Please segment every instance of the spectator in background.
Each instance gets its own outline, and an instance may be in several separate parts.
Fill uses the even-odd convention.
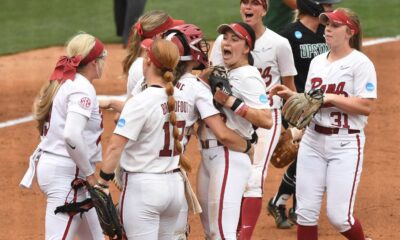
[[[269,5],[268,3],[269,9],[267,15],[264,17],[263,22],[265,26],[274,31],[277,32],[281,31],[286,25],[292,22],[293,16],[293,11],[297,8],[296,4],[296,0],[269,0]]]
[[[129,39],[130,31],[132,25],[135,24],[138,19],[143,13],[146,4],[146,0],[114,0],[114,17],[116,25],[117,35],[123,37],[123,42],[124,48],[126,47]]]

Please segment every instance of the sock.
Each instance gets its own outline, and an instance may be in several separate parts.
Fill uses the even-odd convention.
[[[297,240],[318,240],[318,226],[306,226],[298,225],[297,232]]]
[[[355,219],[355,221],[353,225],[352,225],[350,230],[340,233],[348,239],[351,240],[365,240],[365,238],[363,230],[361,224],[358,219]]]
[[[259,216],[261,211],[262,205],[262,198],[246,197],[244,197],[242,203],[240,221],[239,231],[238,236],[239,236],[238,240],[248,240],[252,239],[252,234],[254,230]]]
[[[274,205],[277,206],[282,205],[286,205],[287,200],[289,199],[292,194],[294,194],[295,190],[295,185],[296,165],[296,161],[293,161],[286,171],[283,177],[280,185],[278,191],[273,200]]]

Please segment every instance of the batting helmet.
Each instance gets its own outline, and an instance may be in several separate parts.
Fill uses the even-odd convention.
[[[302,13],[308,14],[314,17],[318,17],[320,14],[324,12],[324,8],[323,8],[322,4],[333,4],[341,2],[341,0],[297,0],[297,6],[298,10]]]
[[[200,28],[195,25],[191,24],[183,24],[170,29],[164,33],[164,38],[173,42],[177,45],[180,52],[180,61],[189,61],[194,60],[199,62],[201,64],[194,69],[199,70],[205,69],[208,65],[208,54],[209,46],[207,42],[203,37],[203,34]]]

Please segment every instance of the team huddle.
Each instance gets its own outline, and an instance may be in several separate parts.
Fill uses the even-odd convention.
[[[278,228],[289,228],[297,223],[297,240],[318,240],[318,220],[323,196],[327,195],[327,214],[332,225],[346,238],[352,240],[366,240],[360,221],[353,216],[355,197],[362,170],[365,139],[364,128],[377,96],[377,81],[373,63],[361,52],[362,30],[357,14],[348,9],[331,7],[339,0],[297,0],[298,19],[279,35],[263,24],[263,18],[268,12],[269,4],[268,0],[240,0],[241,22],[221,24],[217,29],[219,35],[211,49],[200,28],[182,20],[176,20],[164,11],[150,11],[143,14],[132,28],[123,69],[128,78],[126,102],[110,99],[97,100],[93,80],[101,78],[108,53],[104,44],[97,38],[86,33],[79,33],[66,44],[66,56],[60,57],[49,82],[44,85],[34,103],[34,116],[38,123],[41,141],[30,159],[29,169],[21,182],[22,186],[30,188],[35,174],[40,188],[47,197],[45,239],[104,239],[105,234],[111,239],[190,239],[188,221],[189,213],[199,213],[205,239],[252,239],[261,210],[265,179],[269,163],[280,138],[287,131],[300,142],[297,153],[284,176],[279,191],[268,203],[268,211],[275,219]],[[184,153],[190,139],[197,141],[202,158],[197,173],[197,193],[193,192],[188,176],[192,163]],[[101,135],[103,131],[102,109],[112,109],[119,113],[115,128],[102,160]],[[120,191],[117,208],[113,205],[108,188],[111,181],[115,182]],[[320,93],[318,106],[307,112],[307,100],[315,96],[315,92]],[[285,204],[291,194],[295,198],[287,220]],[[305,107],[300,109],[293,101],[301,98]],[[102,167],[96,177],[96,165],[100,161]],[[312,30],[307,25],[312,20]]]

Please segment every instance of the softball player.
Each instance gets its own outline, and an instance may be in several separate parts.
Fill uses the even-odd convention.
[[[120,196],[120,205],[121,217],[128,239],[172,239],[176,222],[182,205],[185,200],[183,178],[179,173],[180,159],[182,155],[182,147],[183,131],[190,114],[187,108],[187,102],[174,100],[173,72],[179,60],[179,52],[176,46],[167,40],[155,40],[151,45],[144,60],[143,71],[148,85],[147,89],[128,100],[122,112],[106,153],[106,159],[100,173],[100,183],[104,184],[113,177],[113,172],[118,162],[124,171],[123,180],[123,190]]]
[[[205,143],[202,147],[202,160],[198,177],[198,188],[199,200],[204,211],[201,218],[207,239],[236,239],[236,234],[240,213],[241,200],[251,171],[251,163],[247,154],[230,150],[218,143],[214,134],[205,127],[200,129],[200,140]],[[223,34],[223,39],[221,45],[221,51],[224,63],[229,70],[229,77],[234,97],[229,97],[222,112],[226,116],[227,126],[247,139],[251,139],[254,132],[252,124],[265,128],[271,128],[272,124],[271,113],[267,109],[266,87],[257,69],[249,65],[253,60],[250,51],[254,48],[255,40],[255,34],[252,28],[245,23],[235,23],[228,25],[221,25],[218,29],[219,33]]]
[[[66,202],[79,202],[89,197],[82,189],[71,189],[71,182],[78,178],[85,179],[93,185],[97,182],[94,176],[95,170],[95,164],[101,160],[102,149],[100,142],[100,137],[103,130],[102,123],[102,117],[96,97],[96,92],[92,83],[94,79],[101,78],[106,54],[103,43],[91,35],[83,33],[77,35],[70,40],[66,48],[67,55],[60,58],[52,75],[50,82],[43,87],[34,105],[34,117],[38,120],[41,139],[36,155],[31,158],[31,163],[26,176],[33,176],[28,180],[25,176],[21,184],[26,187],[30,187],[35,170],[35,165],[33,161],[37,161],[37,180],[40,188],[47,197],[47,202],[45,222],[45,239],[74,239],[78,237],[82,239],[104,239],[95,210],[92,209],[80,216],[61,213],[54,214],[56,207],[61,206]]]
[[[187,122],[185,133],[187,137],[185,141],[186,143],[189,139],[191,131],[190,129],[198,119],[202,119],[202,125],[205,126],[214,133],[216,137],[215,142],[225,146],[235,151],[247,151],[247,147],[252,145],[251,144],[226,126],[219,112],[213,105],[213,97],[208,86],[191,73],[193,69],[202,70],[208,66],[208,44],[203,38],[202,32],[197,26],[190,24],[183,24],[168,30],[163,36],[177,45],[180,51],[180,61],[177,66],[175,73],[178,80],[175,89],[175,100],[187,101],[191,114],[191,120]],[[187,226],[188,210],[186,205],[181,211],[176,227],[175,236],[179,239],[184,239],[188,232]],[[200,167],[198,174],[205,174],[204,168]],[[204,147],[213,142],[201,142]],[[203,209],[203,214],[205,214],[206,209]]]
[[[125,58],[123,62],[123,72],[128,75],[127,89],[127,93],[128,97],[131,96],[132,91],[137,83],[143,76],[143,58],[145,55],[145,50],[141,46],[141,42],[145,39],[150,39],[161,34],[172,27],[185,23],[181,20],[176,20],[169,16],[166,12],[158,10],[147,12],[140,17],[135,25],[131,28],[131,35],[129,39],[128,54]]]
[[[273,85],[282,83],[294,90],[295,89],[293,76],[297,74],[294,64],[292,51],[288,40],[282,37],[273,31],[263,25],[262,18],[267,14],[268,6],[267,1],[263,0],[240,0],[240,13],[243,21],[251,26],[255,33],[256,37],[255,47],[252,53],[254,60],[254,65],[260,72],[265,84],[267,93]],[[247,185],[242,204],[241,222],[239,228],[241,238],[246,239],[250,239],[259,215],[261,211],[262,202],[263,184],[266,177],[268,163],[277,144],[279,139],[281,128],[281,99],[276,96],[270,98],[268,108],[272,111],[273,126],[270,130],[259,128],[256,130],[258,137],[258,142],[255,146],[255,155],[250,178]],[[216,41],[211,54],[211,62],[215,65],[219,65],[222,61],[220,46],[223,36],[219,36]]]
[[[296,198],[297,196],[298,231],[297,235],[299,240],[318,240],[318,221],[322,199],[325,192],[327,193],[327,214],[332,225],[344,236],[348,239],[355,240],[365,239],[361,224],[353,215],[354,204],[363,164],[363,152],[365,141],[364,128],[377,95],[377,83],[376,74],[373,63],[360,51],[362,39],[360,22],[356,14],[349,9],[339,8],[333,12],[320,14],[320,20],[325,26],[325,40],[331,51],[320,55],[312,60],[306,84],[305,91],[312,89],[322,89],[325,93],[324,104],[307,128],[300,144],[297,166]],[[270,94],[276,93],[286,98],[294,93],[281,86],[277,86]]]
[[[297,92],[304,92],[304,89],[311,60],[316,56],[330,50],[325,42],[324,33],[324,26],[319,23],[318,16],[324,12],[331,12],[333,8],[332,4],[340,2],[340,0],[297,0],[297,4],[298,10],[295,14],[296,21],[288,25],[280,34],[288,39],[293,51],[296,69],[298,70],[298,74],[295,78],[295,83]],[[268,203],[268,212],[274,217],[277,228],[285,229],[293,226],[292,223],[297,223],[295,211],[296,200],[294,195],[293,202],[293,208],[289,208],[289,218],[291,222],[289,222],[286,213],[286,201],[295,193],[296,171],[296,160],[289,165],[283,177],[278,191],[274,197]],[[288,124],[283,120],[282,125],[287,128]]]

